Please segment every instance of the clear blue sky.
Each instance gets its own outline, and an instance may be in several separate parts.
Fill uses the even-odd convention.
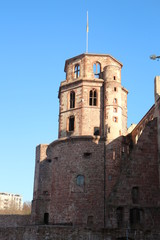
[[[160,55],[160,0],[117,0],[113,1],[101,0],[97,1],[89,0],[74,1],[70,0],[66,1],[42,0],[6,0],[0,2],[0,117],[0,192],[9,192],[23,195],[24,202],[32,200],[35,156],[35,146],[41,143],[49,143],[57,138],[58,128],[58,90],[61,81],[65,79],[64,68],[65,60],[72,57],[85,52],[86,42],[86,15],[87,9],[89,14],[89,52],[94,53],[109,53],[123,63],[122,76],[122,85],[129,90],[128,101],[128,126],[132,123],[137,123],[154,103],[154,88],[153,81],[155,76],[160,74],[160,62],[150,60],[149,56],[154,53]]]

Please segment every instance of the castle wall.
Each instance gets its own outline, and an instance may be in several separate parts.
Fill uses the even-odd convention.
[[[158,148],[157,139],[157,119],[155,118],[147,123],[136,145],[134,145],[130,154],[124,161],[120,176],[107,201],[106,206],[107,218],[106,222],[108,227],[117,227],[117,218],[116,211],[119,206],[123,212],[122,214],[123,216],[121,227],[133,228],[137,228],[141,227],[151,229],[158,228],[160,220],[160,206],[159,201],[160,195],[159,186],[158,163],[158,159],[157,152]],[[136,226],[131,226],[131,209],[137,209],[138,214],[140,215]],[[133,188],[137,188],[138,193],[136,202],[133,201]]]
[[[159,240],[160,238],[160,232],[155,230],[154,232],[140,230],[132,231],[128,231],[127,233],[126,229],[119,230],[119,229],[110,230],[108,229],[98,229],[100,230],[94,229],[73,227],[49,226],[26,226],[28,227],[10,228],[0,228],[0,240],[43,240],[41,239],[48,240],[52,240],[50,239],[59,240],[80,240],[78,239],[87,240],[126,240],[128,237],[128,240]]]
[[[91,224],[95,224],[98,226],[103,226],[104,198],[104,145],[103,141],[94,140],[91,136],[90,138],[85,137],[81,138],[80,137],[63,140],[65,141],[56,141],[49,145],[47,152],[47,159],[51,160],[50,167],[48,165],[47,160],[43,161],[49,171],[44,172],[44,168],[40,167],[40,176],[44,179],[43,186],[41,183],[40,188],[39,197],[33,200],[35,203],[35,207],[33,204],[33,209],[40,209],[36,214],[36,221],[43,224],[44,218],[44,214],[45,212],[49,213],[49,223],[54,224],[71,224],[82,225]],[[77,176],[84,176],[84,182],[77,183]],[[48,195],[43,194],[47,189]]]
[[[31,215],[15,215],[11,214],[13,215],[0,215],[0,228],[5,227],[3,228],[12,227],[16,227],[30,225],[31,223]]]

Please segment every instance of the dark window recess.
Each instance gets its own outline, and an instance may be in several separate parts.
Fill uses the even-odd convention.
[[[47,191],[43,191],[44,196],[45,195],[49,195],[49,192]]]
[[[74,116],[71,116],[69,119],[69,131],[74,131]]]
[[[70,108],[75,108],[75,92],[73,90],[70,94]]]
[[[75,78],[79,78],[80,74],[80,65],[78,64],[76,64],[74,68],[74,76]]]
[[[117,89],[118,88],[114,87],[114,91],[117,91]]]
[[[112,179],[112,175],[108,175],[108,180],[111,181]]]
[[[122,227],[123,225],[123,207],[118,207],[116,211],[117,221],[117,225],[118,227]]]
[[[93,224],[93,216],[88,216],[87,220],[87,224],[88,226],[92,226]]]
[[[49,213],[44,213],[44,224],[46,224],[46,226],[49,222]]]
[[[132,209],[130,209],[130,222],[131,226],[134,226],[140,224],[140,219],[141,221],[140,217],[141,213],[140,214],[140,209],[136,208]]]
[[[47,162],[51,163],[52,160],[51,159],[47,159]]]
[[[82,175],[78,175],[76,179],[76,182],[78,186],[84,186],[84,176]]]
[[[116,80],[116,76],[114,76],[113,79]]]
[[[94,127],[94,134],[95,136],[99,136],[100,134],[100,132],[99,127]]]
[[[89,105],[92,106],[96,106],[97,104],[97,93],[95,89],[94,89],[90,91],[89,96]]]
[[[98,62],[94,64],[93,67],[94,76],[95,78],[99,78],[100,77],[100,73],[101,69],[100,68],[100,64]]]
[[[139,188],[137,187],[133,187],[132,190],[132,200],[133,204],[138,204],[139,200]]]
[[[85,152],[83,155],[85,158],[86,156],[86,158],[91,156],[93,154],[89,152]]]

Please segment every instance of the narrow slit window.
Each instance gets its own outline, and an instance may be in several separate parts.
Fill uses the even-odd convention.
[[[139,188],[137,187],[133,187],[132,190],[132,200],[133,204],[138,204],[139,200]]]
[[[116,104],[117,102],[117,98],[114,98],[113,102]]]
[[[118,207],[116,211],[117,219],[117,225],[118,227],[122,227],[123,225],[123,217],[124,219],[123,214],[123,207]]]
[[[113,160],[115,160],[116,156],[115,151],[113,151]]]
[[[96,106],[97,104],[97,93],[95,89],[91,90],[90,89],[89,96],[89,105],[92,106]]]
[[[75,108],[75,92],[73,91],[71,92],[70,93],[70,108]]]
[[[113,121],[116,122],[118,122],[118,118],[117,117],[113,117]]]

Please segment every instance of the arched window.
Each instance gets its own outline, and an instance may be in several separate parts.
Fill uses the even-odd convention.
[[[70,108],[75,108],[75,92],[73,91],[71,92],[70,93]]]
[[[100,76],[100,73],[101,69],[100,65],[97,61],[93,66],[94,77],[97,78],[101,77]]]
[[[69,119],[69,129],[68,127],[69,131],[74,131],[74,123],[75,117],[74,116],[70,116]]]
[[[82,175],[78,175],[76,178],[76,183],[77,185],[82,187],[83,185],[84,187],[84,176]]]
[[[75,78],[79,78],[80,74],[80,65],[78,64],[76,64],[74,68],[74,76]]]
[[[89,105],[92,106],[96,106],[97,104],[97,93],[95,89],[91,90],[90,89],[89,98]]]

